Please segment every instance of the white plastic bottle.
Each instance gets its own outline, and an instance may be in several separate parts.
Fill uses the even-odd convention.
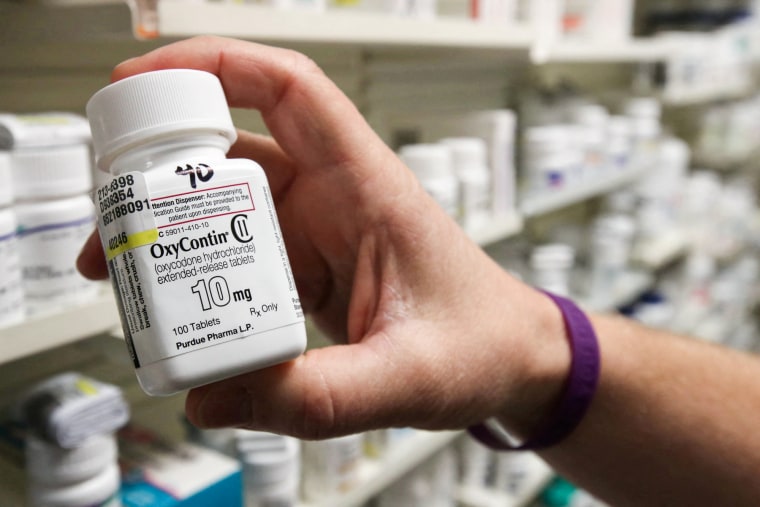
[[[344,493],[355,487],[358,483],[360,466],[362,457],[362,434],[356,434],[319,441],[302,441],[302,492],[304,499],[310,502],[319,502],[332,495]]]
[[[121,507],[118,494],[120,485],[120,473],[117,461],[117,446],[114,434],[92,436],[78,447],[71,449],[64,449],[32,435],[27,436],[25,448],[29,504],[33,507]]]
[[[244,469],[245,507],[295,507],[298,503],[298,488],[300,476],[300,452],[299,441],[295,438],[263,432],[250,432],[243,430],[237,430],[237,450]]]
[[[455,138],[445,138],[440,141],[451,149],[454,171],[459,182],[460,207],[460,214],[462,225],[466,231],[474,231],[486,223],[491,213],[491,186],[490,171],[487,165],[487,147],[484,140],[474,137],[457,137]]]
[[[14,212],[10,207],[13,201],[12,182],[10,163],[10,156],[0,151],[0,327],[11,325],[22,321],[24,317],[24,310],[20,263],[18,249],[17,230],[17,223]]]
[[[571,269],[574,265],[575,251],[571,246],[558,243],[539,245],[534,248],[531,254],[530,263],[532,270],[532,279],[535,286],[561,296],[566,297],[570,296],[570,279]]]
[[[593,302],[602,304],[613,296],[619,282],[627,266],[635,232],[635,222],[631,217],[621,214],[606,214],[597,218],[593,223],[591,231],[591,240],[592,250],[591,254],[590,297]]]
[[[113,174],[111,182],[97,189],[98,225],[121,314],[125,338],[142,388],[151,395],[165,395],[292,359],[304,352],[306,341],[304,318],[266,177],[260,165],[245,159],[228,160],[224,156],[236,136],[221,84],[216,76],[202,71],[175,69],[142,74],[119,81],[94,94],[87,106],[98,167]]]
[[[649,97],[632,97],[627,100],[625,106],[625,114],[631,119],[632,135],[634,142],[633,163],[636,168],[649,168],[656,163],[658,141],[663,129],[660,122],[661,112],[661,106],[657,99]]]
[[[92,186],[90,150],[85,143],[34,148],[21,148],[10,151],[18,226],[19,247],[26,309],[29,315],[45,313],[90,300],[96,296],[99,286],[81,276],[74,265],[82,245],[94,228],[95,216],[92,202],[87,194]]]
[[[424,189],[435,199],[448,215],[457,220],[459,219],[458,201],[459,197],[458,181],[453,168],[451,149],[441,144],[424,143],[403,146],[400,150],[399,155],[401,159],[416,175]]]
[[[523,155],[525,170],[524,176],[525,180],[526,192],[532,195],[544,195],[550,192],[577,184],[583,168],[583,153],[578,144],[574,142],[576,129],[563,123],[545,126],[531,127],[525,130],[523,141]]]

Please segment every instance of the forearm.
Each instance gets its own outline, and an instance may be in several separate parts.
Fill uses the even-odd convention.
[[[562,444],[542,452],[542,456],[560,473],[615,506],[684,505],[756,505],[760,499],[760,483],[755,476],[760,469],[760,435],[756,430],[760,412],[760,359],[687,338],[649,329],[622,318],[595,316],[592,320],[600,342],[602,367],[598,390],[590,409],[578,428]]]

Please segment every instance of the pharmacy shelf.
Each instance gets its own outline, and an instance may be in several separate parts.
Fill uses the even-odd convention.
[[[673,42],[652,38],[634,38],[626,41],[612,42],[562,40],[548,47],[537,44],[531,52],[531,61],[536,64],[559,63],[622,63],[655,62],[664,60],[675,49]]]
[[[520,204],[520,209],[524,217],[533,217],[542,215],[588,200],[629,184],[638,179],[646,172],[642,169],[629,169],[607,177],[599,178],[593,181],[573,185],[539,194],[526,197]]]
[[[393,446],[381,457],[377,459],[365,459],[362,463],[359,473],[360,478],[357,484],[350,490],[343,493],[327,497],[318,502],[302,503],[299,507],[359,507],[381,492],[395,482],[426,461],[435,454],[448,446],[464,432],[460,431],[442,431],[436,432],[418,431],[413,435]]]
[[[753,83],[741,83],[737,85],[730,83],[725,86],[719,86],[700,88],[690,90],[688,89],[667,91],[662,94],[660,99],[663,104],[669,107],[701,106],[713,102],[728,100],[736,100],[746,97],[757,89]]]
[[[508,215],[493,218],[488,222],[468,233],[471,239],[481,246],[487,246],[518,234],[522,231],[523,221],[520,215],[515,212]]]
[[[503,492],[490,489],[466,486],[461,486],[458,491],[457,498],[458,502],[465,507],[525,507],[531,504],[555,476],[554,472],[547,466],[537,468],[525,479],[527,483],[521,494],[517,496]]]
[[[98,298],[93,301],[68,308],[57,313],[29,319],[19,324],[0,329],[0,334],[3,344],[0,350],[0,364],[12,361],[92,336],[107,332],[119,326],[119,314],[110,287],[104,287]]]
[[[631,256],[631,260],[635,264],[652,271],[657,270],[669,264],[680,257],[686,254],[688,247],[688,237],[686,232],[682,228],[675,227],[654,238],[642,240],[635,244]]]
[[[225,36],[253,39],[261,41],[277,41],[403,47],[415,47],[472,48],[523,51],[526,56],[532,42],[531,32],[527,26],[514,26],[506,28],[501,26],[477,23],[467,19],[447,18],[424,20],[372,13],[344,11],[312,12],[279,10],[261,6],[223,2],[189,2],[177,0],[163,0],[158,3],[159,35],[166,37],[182,37],[210,33]]]

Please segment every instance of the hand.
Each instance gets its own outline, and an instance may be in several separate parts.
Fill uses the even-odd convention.
[[[191,421],[201,427],[239,426],[309,438],[326,438],[380,427],[407,426],[431,429],[460,428],[498,414],[516,429],[534,422],[556,395],[570,359],[559,314],[546,297],[513,279],[480,250],[422,189],[413,175],[369,127],[352,104],[309,58],[291,51],[228,39],[201,37],[172,44],[117,66],[113,73],[113,80],[156,69],[191,68],[209,71],[220,77],[230,106],[259,110],[273,138],[242,132],[229,157],[246,157],[261,163],[269,179],[303,307],[313,320],[341,345],[312,350],[294,361],[194,389],[187,395],[186,412]],[[99,241],[95,235],[87,242],[78,262],[80,270],[89,277],[107,276]]]

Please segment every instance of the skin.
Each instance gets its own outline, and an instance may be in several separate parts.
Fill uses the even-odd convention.
[[[352,104],[310,60],[296,52],[227,39],[202,37],[176,43],[120,64],[113,72],[113,81],[155,69],[192,68],[210,71],[221,79],[230,106],[260,110],[273,138],[242,132],[229,157],[256,159],[267,171],[301,299],[308,314],[337,344],[309,352],[294,361],[191,390],[186,401],[187,416],[201,428],[235,426],[319,439],[383,427],[408,426],[426,429],[460,429],[495,415],[512,434],[526,437],[558,400],[571,359],[561,315],[549,298],[508,275],[460,230],[420,186],[413,175],[373,132]],[[561,473],[614,506],[677,505],[757,505],[760,500],[760,444],[754,414],[760,414],[760,363],[753,357],[643,327],[618,317],[590,315],[601,345],[602,370],[598,392],[583,422],[566,440],[540,454]],[[86,242],[78,262],[80,272],[94,279],[108,276],[99,240],[95,234]]]

